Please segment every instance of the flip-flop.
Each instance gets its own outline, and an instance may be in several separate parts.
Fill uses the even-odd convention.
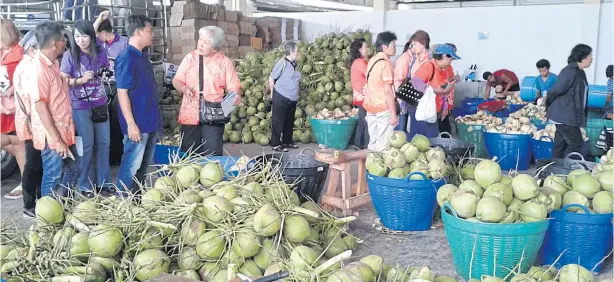
[[[23,197],[23,190],[21,184],[15,188],[7,194],[4,195],[5,198],[13,200],[19,199]]]

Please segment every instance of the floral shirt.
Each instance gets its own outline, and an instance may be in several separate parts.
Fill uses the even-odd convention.
[[[202,94],[205,100],[211,102],[221,102],[224,96],[225,90],[233,91],[239,94],[241,90],[241,85],[232,60],[219,51],[211,56],[203,58],[203,90]],[[186,55],[179,66],[174,79],[190,87],[195,94],[199,91],[199,54],[196,49]],[[188,94],[183,97],[178,120],[180,124],[189,125],[197,125],[199,122],[199,101],[198,97],[188,98]]]
[[[24,58],[24,66],[18,66],[24,68],[20,83],[20,87],[24,92],[29,94],[30,99],[32,127],[32,138],[35,149],[44,150],[46,143],[50,149],[55,149],[55,145],[58,140],[52,140],[50,135],[41,120],[39,115],[35,109],[35,105],[39,100],[47,103],[50,114],[63,142],[68,146],[74,145],[75,129],[72,117],[72,109],[70,100],[68,96],[68,83],[67,79],[61,75],[58,61],[49,59],[42,52],[38,51],[33,54],[34,58],[26,60]],[[38,83],[31,83],[36,80]]]

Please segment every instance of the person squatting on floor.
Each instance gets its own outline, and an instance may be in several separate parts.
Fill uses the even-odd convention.
[[[226,91],[233,92],[237,95],[234,105],[238,105],[241,101],[240,95],[241,91],[241,84],[232,60],[224,55],[219,49],[225,38],[224,32],[221,28],[213,26],[207,26],[200,29],[197,49],[188,53],[179,66],[173,80],[174,88],[183,93],[181,107],[179,113],[179,120],[183,137],[181,145],[181,151],[186,152],[192,149],[199,153],[210,154],[217,156],[223,155],[223,135],[228,117],[217,115],[207,115],[209,120],[203,115],[203,111],[220,111],[222,101]]]
[[[2,149],[15,158],[20,171],[23,177],[25,162],[25,151],[24,142],[16,136],[15,122],[16,106],[15,102],[14,75],[15,70],[23,57],[24,50],[19,44],[19,31],[11,21],[7,19],[0,19],[0,33],[1,49],[0,54],[1,58],[0,69],[0,122],[1,144]],[[18,199],[22,197],[22,183],[4,196],[8,199]]]
[[[386,147],[388,140],[399,120],[394,88],[393,82],[394,78],[393,67],[390,58],[396,54],[396,42],[397,38],[395,34],[391,32],[383,32],[378,34],[375,42],[377,54],[370,59],[367,68],[367,90],[363,104],[367,112],[365,119],[368,125],[369,139],[368,149],[381,151]]]
[[[269,77],[269,86],[272,103],[272,134],[271,145],[274,151],[281,152],[288,151],[288,148],[299,148],[293,141],[292,138],[294,127],[294,117],[300,88],[299,86],[302,76],[299,70],[296,69],[296,59],[298,55],[298,44],[294,41],[285,41],[283,47],[285,57],[279,60],[273,68]]]

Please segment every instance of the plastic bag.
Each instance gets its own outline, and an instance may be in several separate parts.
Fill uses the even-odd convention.
[[[417,121],[422,121],[430,123],[435,123],[437,120],[436,99],[436,95],[433,90],[432,86],[428,86],[425,90],[424,95],[420,100],[417,106],[415,117]]]

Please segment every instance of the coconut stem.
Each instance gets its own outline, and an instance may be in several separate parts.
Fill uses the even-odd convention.
[[[328,260],[319,266],[315,268],[314,273],[316,275],[318,275],[327,269],[331,267],[337,263],[342,261],[342,260],[350,258],[352,254],[352,250],[348,250]]]
[[[334,223],[335,224],[343,224],[351,222],[357,219],[356,218],[355,216],[347,216],[349,217],[340,218],[335,220]]]
[[[297,213],[301,213],[312,217],[317,218],[319,217],[318,213],[312,211],[301,207],[295,206],[296,207],[292,207],[291,210],[297,212]]]
[[[76,218],[71,214],[68,214],[66,218],[67,221],[76,229],[82,232],[88,232],[90,231],[89,227],[82,222]]]

